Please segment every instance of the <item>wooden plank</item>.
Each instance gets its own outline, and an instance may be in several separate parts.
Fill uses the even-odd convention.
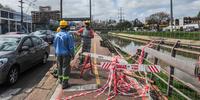
[[[160,60],[161,60],[166,63],[173,66],[178,69],[192,76],[194,76],[194,73],[193,73],[195,69],[195,64],[190,62],[185,61],[172,57],[169,55],[167,55],[161,52],[156,51],[156,50],[146,47],[145,50],[145,52],[149,53],[148,54],[153,56],[159,59]],[[188,68],[191,70],[193,71],[188,71]],[[143,47],[140,47],[141,50],[144,46],[141,46]]]

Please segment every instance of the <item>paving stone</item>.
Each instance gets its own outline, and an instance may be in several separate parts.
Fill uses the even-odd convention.
[[[47,89],[51,90],[53,86],[54,87],[56,84],[57,79],[55,78],[51,75],[52,76],[49,76],[47,80],[46,80],[44,84],[41,88]]]
[[[48,98],[47,97],[50,91],[50,90],[39,89],[37,88],[35,89],[34,90],[29,96],[28,94],[28,97],[24,100],[47,100]]]
[[[11,99],[14,100],[24,100],[28,94],[26,93],[22,93],[18,95],[16,95]]]

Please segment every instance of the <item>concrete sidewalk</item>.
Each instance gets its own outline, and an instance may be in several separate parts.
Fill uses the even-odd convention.
[[[74,70],[71,71],[71,74],[69,82],[72,86],[70,88],[66,89],[61,89],[61,85],[58,85],[54,93],[51,98],[51,100],[55,100],[64,99],[68,96],[73,96],[71,95],[77,94],[88,91],[97,89],[105,84],[107,80],[108,72],[106,72],[100,69],[95,66],[93,68],[95,75],[89,75],[85,80],[85,78],[83,79],[79,77],[80,75],[80,71]],[[111,54],[107,48],[101,47],[100,43],[101,37],[96,34],[94,39],[92,41],[92,47],[91,52],[94,53],[109,56],[111,56]],[[96,98],[93,97],[97,95],[97,93],[94,93],[83,96],[74,98],[73,100],[106,100],[108,96],[107,94],[103,94],[99,96]],[[114,99],[117,100],[129,100],[132,98],[128,97],[122,96],[118,96]],[[93,64],[98,63],[102,61],[97,61],[97,59],[92,59]]]

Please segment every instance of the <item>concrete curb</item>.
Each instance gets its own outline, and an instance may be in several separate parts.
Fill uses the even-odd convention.
[[[48,83],[47,85],[48,81],[50,81],[51,80],[53,76],[52,76],[50,72],[56,65],[57,64],[54,64],[45,75],[41,81],[33,88],[29,91],[29,94],[28,92],[26,96],[25,96],[24,100],[35,100],[35,96],[37,96],[39,92],[43,91],[43,89],[46,93],[45,92],[46,96],[45,98],[47,99],[50,98],[50,97],[52,93],[52,91],[54,91],[56,86],[58,85],[56,84],[50,84],[54,86],[52,88],[48,87]],[[39,95],[38,97],[40,97]]]

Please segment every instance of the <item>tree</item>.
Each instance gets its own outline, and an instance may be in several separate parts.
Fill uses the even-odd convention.
[[[132,23],[128,21],[125,21],[117,23],[116,28],[121,29],[119,30],[131,28],[132,24]]]
[[[156,25],[157,26],[157,30],[159,30],[160,25],[169,25],[170,18],[169,14],[168,14],[164,12],[158,12],[154,14],[153,14],[146,18],[146,23],[149,25]]]
[[[154,24],[161,24],[165,22],[167,22],[171,19],[170,18],[169,14],[168,14],[164,12],[159,12],[154,14],[153,14],[149,16],[146,20],[146,21],[151,23]]]
[[[132,22],[132,26],[135,27],[143,27],[145,25],[137,18],[133,21]]]
[[[200,10],[197,16],[199,19],[200,17]]]
[[[0,8],[3,8],[3,6],[4,5],[0,4]]]

